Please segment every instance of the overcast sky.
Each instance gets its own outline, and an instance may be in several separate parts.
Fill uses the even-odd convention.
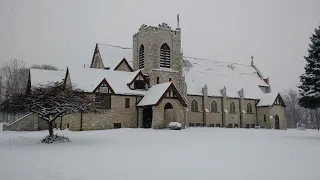
[[[139,27],[144,24],[156,26],[164,21],[172,27],[176,28],[176,14],[180,13],[180,26],[182,30],[182,47],[185,56],[192,56],[217,60],[249,64],[251,55],[255,55],[255,63],[265,76],[269,76],[274,90],[281,91],[290,88],[294,88],[299,82],[299,75],[303,73],[305,61],[302,57],[306,55],[309,42],[309,37],[320,23],[320,0],[206,0],[90,0],[0,0],[0,65],[7,60],[15,58],[25,61],[28,65],[35,64],[52,64],[62,69],[71,64],[77,64],[82,66],[90,63],[96,42],[132,47],[132,35],[138,31]]]

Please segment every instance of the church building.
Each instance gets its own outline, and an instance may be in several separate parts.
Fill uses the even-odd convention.
[[[55,128],[77,131],[122,128],[145,128],[164,129],[171,122],[179,122],[185,127],[204,127],[253,128],[287,129],[287,122],[284,112],[285,104],[280,94],[272,91],[268,78],[264,76],[254,63],[253,59],[247,65],[242,64],[189,57],[183,55],[181,45],[181,28],[172,29],[165,22],[155,27],[142,25],[137,33],[133,35],[132,47],[128,48],[96,43],[92,57],[90,67],[76,68],[69,67],[64,71],[57,71],[30,69],[28,88],[51,82],[61,82],[67,87],[76,87],[82,89],[91,97],[98,101],[104,100],[104,108],[101,113],[78,113],[67,115],[57,119],[54,124]],[[22,116],[16,120],[4,126],[4,130],[25,130],[29,131],[47,129],[47,124],[35,114],[31,113]]]

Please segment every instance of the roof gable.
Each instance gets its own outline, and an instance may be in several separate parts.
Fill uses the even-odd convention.
[[[257,105],[259,107],[264,107],[278,105],[285,107],[286,107],[286,106],[280,94],[281,93],[266,93],[259,101]]]
[[[124,58],[131,69],[132,69],[131,65],[132,61],[132,52],[130,48],[124,48],[116,46],[113,46],[105,44],[97,44],[96,47],[95,53],[99,53],[103,63],[106,69],[110,69],[115,70],[119,64],[121,64]]]
[[[146,78],[141,71],[142,70],[138,70],[134,72],[137,72],[134,74],[130,77],[129,77],[128,81],[128,85],[131,86],[132,83],[136,80],[142,80],[146,82],[147,82],[147,79]]]
[[[132,95],[144,95],[146,92],[146,90],[131,90],[127,84],[131,81],[132,77],[136,76],[137,72],[114,71],[110,71],[102,69],[86,68],[69,68],[70,74],[70,78],[73,86],[77,88],[81,89],[86,92],[94,92],[94,91],[101,83],[104,78],[108,84],[115,94]]]
[[[94,92],[105,93],[114,94],[114,91],[106,79],[104,78],[101,82],[93,91]]]
[[[113,69],[115,70],[119,70],[120,72],[120,69],[118,69],[122,66],[120,65],[125,65],[130,71],[131,72],[134,70],[132,68],[126,59],[124,57],[121,62]]]
[[[168,82],[166,83],[158,84],[153,86],[149,89],[147,93],[141,100],[138,104],[137,106],[159,105],[159,104],[165,97],[172,98],[177,98],[185,108],[187,105],[185,100],[178,91],[172,82]],[[172,97],[168,97],[169,95],[171,93],[172,93]]]

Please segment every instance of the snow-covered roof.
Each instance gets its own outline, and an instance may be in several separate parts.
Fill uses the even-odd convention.
[[[86,92],[93,92],[96,87],[100,84],[102,80],[106,79],[106,80],[109,84],[116,94],[139,95],[143,95],[147,92],[144,90],[131,90],[128,85],[128,84],[132,78],[140,71],[130,72],[108,70],[89,68],[69,68],[70,77],[72,85],[76,87],[81,89]]]
[[[185,58],[184,61],[189,65],[188,69],[185,65],[184,73],[187,85],[187,93],[190,95],[202,95],[202,88],[206,84],[208,88],[208,96],[221,96],[221,90],[225,85],[227,92],[227,97],[240,98],[238,93],[243,87],[244,91],[244,97],[252,99],[260,99],[264,94],[258,86],[268,86],[268,84],[257,75],[257,71],[250,65],[245,65],[234,63],[221,62],[202,59]]]
[[[141,100],[138,104],[137,106],[141,106],[154,105],[157,103],[167,89],[168,89],[172,82],[169,82],[165,83],[154,85],[150,88],[146,94]]]
[[[124,57],[132,68],[132,61],[133,57],[132,50],[128,48],[123,48],[117,47],[101,44],[97,44],[102,60],[104,64],[105,68],[109,68],[113,70],[120,63]]]
[[[260,99],[260,100],[257,105],[259,107],[268,106],[272,106],[274,103],[279,93],[267,93],[263,95]]]
[[[65,77],[66,73],[65,71],[56,71],[50,70],[34,69],[30,69],[31,86],[34,87],[34,86],[43,85],[50,83],[62,82]]]

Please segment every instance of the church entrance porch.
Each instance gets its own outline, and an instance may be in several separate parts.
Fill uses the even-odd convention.
[[[142,127],[145,128],[151,128],[152,124],[152,119],[153,113],[152,106],[145,106],[143,109],[143,122]]]

